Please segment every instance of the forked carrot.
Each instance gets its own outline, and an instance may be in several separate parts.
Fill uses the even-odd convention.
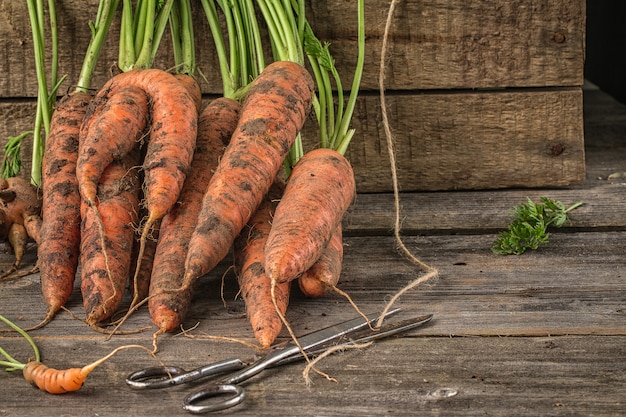
[[[141,88],[148,94],[152,106],[151,126],[146,153],[143,164],[146,186],[146,204],[150,213],[145,225],[149,227],[156,220],[162,218],[176,202],[179,195],[193,156],[197,132],[197,109],[194,101],[186,89],[173,75],[159,69],[149,69],[145,70],[134,70],[116,75],[100,89],[112,96],[117,89],[130,85]]]
[[[237,101],[226,98],[219,98],[212,101],[202,112],[199,120],[197,145],[191,167],[191,174],[185,182],[179,203],[162,219],[150,283],[149,311],[152,321],[163,332],[170,332],[179,327],[187,311],[191,298],[191,290],[178,293],[184,274],[185,258],[191,236],[194,231],[203,196],[224,149],[224,142],[228,142],[237,124],[240,106]]]
[[[75,92],[62,98],[53,114],[50,133],[47,139],[42,164],[42,213],[41,238],[38,247],[38,259],[42,292],[48,311],[41,325],[50,320],[66,303],[72,292],[78,265],[80,241],[80,198],[76,176],[76,165],[80,126],[91,98],[87,93]]]
[[[133,86],[143,89],[149,97],[152,107],[150,132],[143,166],[145,178],[145,203],[149,213],[143,226],[141,242],[145,242],[154,223],[168,212],[177,201],[192,160],[197,132],[197,110],[194,100],[186,89],[173,75],[159,69],[147,69],[143,70],[131,70],[112,77],[101,89],[94,99],[98,100],[100,95],[114,95],[115,91],[126,86]],[[139,260],[144,250],[140,249]]]
[[[277,207],[265,250],[265,270],[272,281],[278,283],[296,279],[311,267],[318,260],[355,196],[355,180],[351,165],[341,154],[329,148],[319,148],[306,153],[296,164],[287,183],[284,195]]]
[[[324,296],[333,288],[337,285],[341,274],[343,258],[342,226],[340,223],[334,231],[328,244],[324,249],[319,259],[313,265],[298,278],[299,287],[303,294],[312,298],[318,298]]]
[[[263,265],[265,244],[270,230],[273,215],[284,186],[275,182],[265,198],[242,232],[235,241],[233,248],[235,270],[237,274],[240,291],[246,306],[246,310],[254,335],[262,348],[268,348],[274,341],[282,329],[282,321],[280,316],[277,312],[271,296],[271,283],[265,272]],[[281,314],[285,314],[289,300],[291,282],[284,282],[276,286],[275,290],[276,304]]]
[[[191,288],[199,277],[209,272],[227,255],[236,237],[251,217],[267,193],[307,116],[311,106],[314,85],[311,77],[303,66],[289,61],[276,61],[265,68],[249,89],[241,111],[241,116],[237,127],[204,196],[197,224],[190,242],[185,265],[185,276],[182,288]]]
[[[80,193],[82,198],[90,205],[95,205],[98,181],[106,167],[115,159],[121,159],[137,145],[137,140],[142,137],[142,133],[146,128],[149,117],[148,99],[145,92],[141,89],[133,86],[129,86],[118,89],[112,96],[105,96],[106,100],[99,104],[94,104],[98,108],[88,112],[83,122],[78,150],[76,173]]]
[[[4,179],[0,179],[0,201],[2,204],[2,211],[7,217],[5,226],[12,224],[21,224],[26,230],[29,237],[33,239],[36,243],[40,243],[41,215],[41,199],[37,188],[24,178],[18,177],[11,177]]]
[[[138,219],[140,189],[138,170],[139,154],[138,150],[134,150],[119,161],[115,161],[106,168],[100,180],[95,210],[84,202],[81,206],[82,215],[80,257],[81,271],[81,288],[88,325],[94,326],[110,317],[117,309],[122,299],[130,271],[132,249],[134,238],[134,228]]]

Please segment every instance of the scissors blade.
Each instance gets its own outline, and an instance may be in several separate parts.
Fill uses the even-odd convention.
[[[289,342],[287,349],[293,349],[294,352],[300,352],[300,348],[306,352],[311,350],[317,347],[340,339],[348,335],[363,329],[370,330],[370,324],[380,317],[380,313],[374,313],[366,315],[367,321],[362,317],[359,317],[340,323],[333,325],[298,338],[300,347],[296,346],[293,342]],[[398,308],[387,311],[385,318],[389,317],[400,312],[402,308]]]
[[[313,332],[298,339],[299,346],[292,341],[286,344],[276,347],[265,356],[260,358],[249,366],[225,379],[221,381],[224,384],[236,384],[248,379],[266,369],[275,366],[279,363],[286,363],[303,357],[301,351],[308,351],[326,343],[330,343],[335,340],[352,332],[365,328],[369,328],[370,323],[380,317],[380,313],[366,315],[367,320],[361,317],[350,320]],[[388,317],[401,311],[400,307],[388,311],[384,317]]]
[[[429,322],[433,318],[433,314],[424,315],[413,317],[400,321],[383,324],[380,328],[371,329],[369,326],[357,329],[319,345],[314,348],[304,350],[309,355],[316,356],[336,346],[340,346],[367,342],[384,338],[403,333],[421,326]],[[303,358],[302,354],[299,350],[298,352],[278,362],[273,366],[280,366]]]
[[[380,328],[370,329],[371,328],[360,329],[350,333],[337,340],[338,344],[361,343],[384,338],[409,331],[410,330],[421,326],[431,321],[433,314],[428,314],[426,315],[418,316],[396,322],[384,323]]]

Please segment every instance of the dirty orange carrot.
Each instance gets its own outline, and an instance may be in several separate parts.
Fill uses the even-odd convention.
[[[134,273],[132,280],[133,286],[138,290],[147,290],[149,293],[149,277],[146,273],[151,272],[157,244],[156,236],[159,232],[156,230],[159,226],[155,224],[161,220],[157,219],[152,226],[153,231],[151,232],[148,223],[139,239],[138,251],[135,257]],[[202,93],[199,84],[193,76],[181,73],[173,76],[184,88],[192,99],[199,117],[202,105]],[[133,297],[130,308],[129,315],[133,309],[144,297],[139,293],[133,290]],[[151,238],[147,240],[146,231],[152,234]],[[150,219],[150,207],[149,209],[146,218]],[[145,284],[140,287],[140,283]],[[195,140],[197,143],[197,135]]]
[[[339,280],[341,272],[343,259],[342,225],[340,223],[334,231],[328,244],[324,249],[319,259],[313,265],[298,278],[298,282],[300,289],[305,296],[313,298],[318,298],[327,294],[332,288],[336,286]]]
[[[0,208],[7,216],[7,220],[11,223],[15,223],[23,225],[29,237],[38,243],[40,242],[41,216],[41,200],[37,189],[28,181],[19,177],[12,177],[4,179],[0,179]]]
[[[82,198],[86,200],[89,205],[94,205],[96,196],[98,182],[105,168],[115,159],[120,159],[134,148],[137,144],[137,138],[142,138],[142,133],[147,125],[149,117],[148,99],[145,92],[141,89],[133,86],[128,86],[119,89],[105,101],[98,106],[97,110],[88,113],[83,122],[79,144],[76,171],[79,189]]]
[[[159,69],[148,69],[144,70],[133,70],[116,75],[101,88],[102,94],[114,95],[116,90],[129,85],[141,88],[146,92],[152,104],[150,133],[143,165],[145,178],[145,197],[149,215],[145,225],[147,230],[158,219],[162,218],[177,201],[193,156],[197,131],[197,109],[193,100],[186,89],[173,75]]]
[[[293,280],[303,274],[318,260],[355,196],[355,179],[350,163],[339,152],[326,148],[318,148],[305,154],[294,167],[287,183],[284,195],[277,207],[265,250],[265,270],[269,277],[277,283]]]
[[[121,160],[112,162],[105,170],[100,178],[95,210],[85,202],[81,205],[82,222],[81,227],[80,261],[81,269],[81,290],[88,324],[94,326],[110,317],[116,310],[121,301],[130,271],[132,249],[134,238],[134,228],[138,220],[140,188],[138,170],[137,166],[139,161],[138,150],[133,150]]]
[[[272,344],[282,329],[282,321],[272,300],[270,280],[265,273],[263,266],[265,244],[270,230],[274,211],[283,190],[283,185],[275,183],[240,235],[236,239],[233,248],[235,270],[237,274],[240,291],[245,303],[247,315],[256,339],[262,348],[267,348]],[[291,282],[286,282],[275,286],[276,303],[281,314],[285,314],[289,300]]]
[[[151,124],[146,153],[143,161],[144,181],[144,197],[148,215],[142,227],[136,272],[140,268],[146,242],[154,224],[166,214],[175,204],[179,196],[193,157],[196,142],[198,110],[193,99],[187,90],[174,75],[158,69],[147,69],[143,70],[131,70],[114,76],[101,89],[101,95],[114,95],[116,90],[129,85],[142,88],[149,97],[151,105]]]
[[[191,174],[185,182],[178,204],[162,219],[150,283],[149,311],[152,321],[162,331],[174,331],[182,322],[191,300],[191,290],[180,293],[176,291],[181,286],[184,273],[185,258],[190,238],[194,230],[203,197],[213,172],[216,168],[224,149],[224,143],[228,141],[237,124],[240,106],[238,102],[227,98],[218,98],[210,103],[200,115],[196,150],[191,167]]]
[[[0,239],[7,239],[14,253],[15,261],[11,268],[0,274],[0,279],[8,278],[20,268],[29,238],[40,243],[41,216],[40,218],[41,202],[37,189],[28,181],[19,177],[11,177],[6,179],[0,179]],[[36,266],[30,271],[36,271]]]
[[[185,265],[185,276],[183,287],[192,287],[197,279],[211,270],[226,256],[236,237],[248,221],[267,193],[305,120],[311,107],[314,84],[310,75],[302,65],[287,61],[276,61],[266,67],[249,89],[241,111],[241,116],[237,127],[204,196],[197,224],[190,242]]]
[[[43,297],[48,309],[44,323],[50,320],[68,300],[73,289],[78,264],[80,240],[80,198],[76,176],[76,166],[80,127],[91,98],[87,93],[75,92],[61,98],[52,116],[50,132],[47,138],[42,163],[42,223],[40,233],[40,242],[38,246],[38,259]]]
[[[1,274],[0,275],[0,280],[5,279],[13,275],[18,270],[21,265],[22,260],[24,256],[29,238],[25,228],[22,224],[14,223],[9,229],[6,236],[5,236],[12,248],[15,259],[12,266]]]

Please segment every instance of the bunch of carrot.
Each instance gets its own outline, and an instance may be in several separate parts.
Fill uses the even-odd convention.
[[[119,306],[131,271],[133,247],[139,244],[135,290],[138,285],[147,238],[161,218],[175,205],[190,167],[196,144],[197,121],[200,96],[198,84],[190,76],[176,76],[161,70],[149,68],[158,45],[154,38],[160,38],[168,20],[173,1],[157,7],[154,1],[137,2],[136,16],[142,16],[133,20],[131,2],[124,2],[120,55],[129,58],[122,63],[122,72],[114,76],[92,97],[79,90],[62,100],[54,113],[43,161],[43,215],[42,238],[38,253],[42,265],[41,276],[43,292],[49,311],[44,322],[52,317],[69,298],[76,274],[80,269],[81,287],[88,323],[94,327],[111,316]],[[138,244],[134,238],[142,206],[147,209]],[[103,11],[107,23],[117,6],[117,1]],[[93,43],[102,41],[97,32]],[[127,39],[133,33],[136,39]]]
[[[198,279],[207,274],[232,251],[238,280],[254,333],[262,348],[269,347],[281,331],[292,282],[297,281],[304,295],[318,298],[337,286],[343,255],[341,219],[355,196],[355,181],[351,166],[343,155],[355,131],[347,129],[355,104],[363,63],[363,0],[358,0],[359,32],[359,59],[349,99],[344,103],[343,88],[327,47],[318,41],[306,19],[304,1],[276,2],[267,0],[226,2],[207,0],[201,2],[216,45],[225,94],[202,109],[200,90],[194,79],[193,37],[190,0],[138,0],[133,16],[131,1],[123,0],[119,71],[91,97],[86,92],[88,81],[58,103],[52,119],[43,160],[43,222],[38,253],[43,291],[48,307],[47,322],[68,300],[78,270],[88,324],[99,329],[118,309],[127,287],[133,290],[130,312],[146,301],[158,334],[173,331],[182,325]],[[150,67],[167,21],[175,44],[176,75]],[[304,153],[299,133],[312,110],[320,127],[320,148]],[[104,1],[93,43],[100,45],[118,1]],[[259,9],[269,33],[274,61],[266,66],[256,14]],[[228,44],[224,41],[222,22],[226,25]]]

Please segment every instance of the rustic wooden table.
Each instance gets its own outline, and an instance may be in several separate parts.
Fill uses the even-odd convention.
[[[423,193],[402,194],[405,243],[422,260],[439,269],[439,278],[402,296],[396,305],[416,313],[435,313],[432,323],[410,334],[376,343],[367,349],[341,352],[324,359],[318,367],[337,379],[337,384],[316,376],[308,387],[302,377],[303,364],[297,363],[270,370],[245,384],[249,396],[245,403],[221,414],[249,416],[280,415],[317,416],[408,415],[445,416],[575,415],[616,416],[626,412],[626,185],[623,178],[609,179],[609,175],[626,171],[626,108],[599,91],[587,91],[585,97],[587,180],[583,187],[564,189]],[[160,416],[185,415],[180,402],[190,388],[140,392],[130,390],[123,381],[128,372],[156,363],[142,351],[123,351],[95,371],[80,392],[59,396],[43,394],[13,373],[0,373],[0,416]],[[390,194],[361,194],[346,219],[346,255],[341,286],[365,312],[379,311],[392,294],[420,274],[397,253],[391,236],[393,201]],[[228,265],[227,261],[202,281],[186,324],[192,337],[169,335],[161,337],[159,359],[168,364],[190,368],[234,356],[250,357],[255,351],[240,344],[204,339],[207,334],[254,340],[232,274],[226,273],[223,304],[220,295],[220,279]],[[570,204],[581,199],[586,203],[571,214],[573,225],[553,234],[548,245],[535,252],[506,257],[491,254],[490,247],[498,231],[508,225],[510,208],[527,198],[554,197]],[[32,332],[47,364],[57,367],[80,366],[105,354],[118,345],[134,343],[150,346],[152,331],[107,339],[64,311],[45,328]],[[316,300],[305,299],[295,291],[287,315],[297,335],[355,316],[353,308],[339,294]],[[0,283],[0,312],[25,327],[36,323],[45,315],[37,275]],[[1,333],[0,346],[24,360],[32,353],[25,342],[13,334]],[[150,322],[144,308],[129,319],[125,329],[139,328]],[[83,315],[80,294],[76,291],[67,307],[79,317]],[[25,264],[35,261],[32,248]]]

